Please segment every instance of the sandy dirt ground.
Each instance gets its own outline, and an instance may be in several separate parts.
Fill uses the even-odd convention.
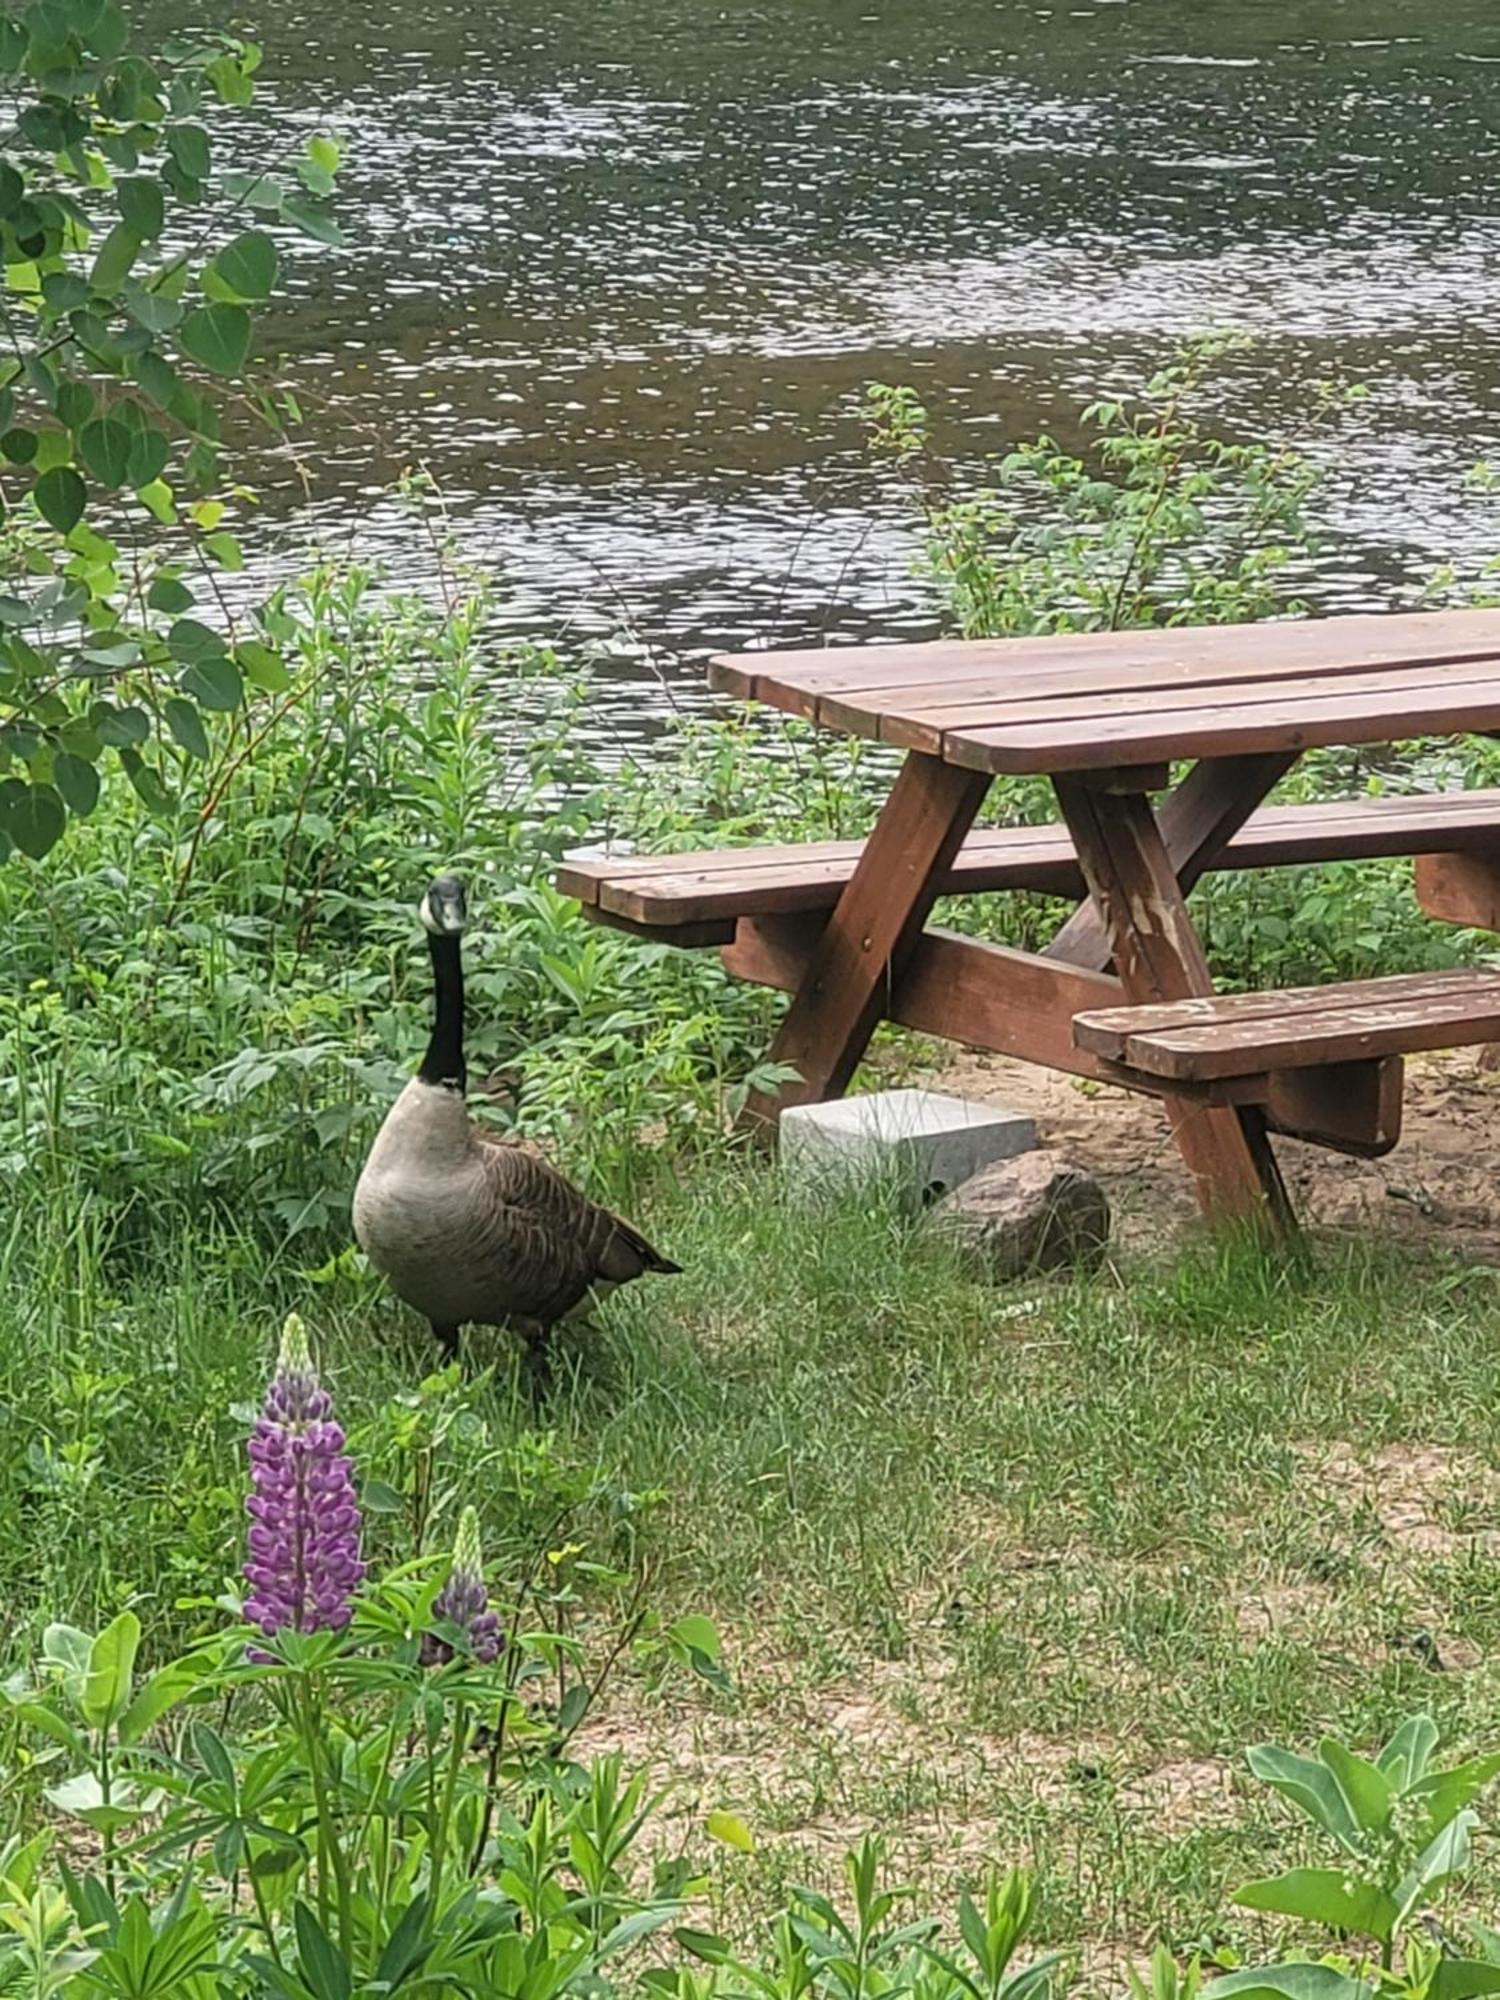
[[[1500,1069],[1487,1067],[1480,1051],[1409,1060],[1402,1139],[1394,1151],[1379,1161],[1359,1161],[1286,1139],[1274,1143],[1299,1215],[1310,1228],[1457,1251],[1469,1260],[1500,1264]],[[936,1089],[991,1100],[1037,1118],[1040,1142],[1096,1172],[1112,1201],[1116,1247],[1123,1252],[1157,1247],[1179,1229],[1189,1230],[1197,1211],[1161,1108],[1150,1099],[987,1054],[964,1051],[921,1080]]]

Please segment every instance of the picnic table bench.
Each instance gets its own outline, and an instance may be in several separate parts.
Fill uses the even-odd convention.
[[[760,1117],[844,1091],[882,1015],[925,1032],[1160,1097],[1206,1211],[1291,1223],[1268,1131],[1367,1156],[1386,1152],[1399,1135],[1405,1054],[1500,1040],[1500,971],[1462,970],[1258,994],[1216,995],[1185,898],[1204,872],[1383,856],[1415,856],[1418,902],[1439,919],[1500,931],[1500,790],[1370,797],[1344,803],[1266,807],[1264,799],[1307,749],[1461,732],[1500,733],[1500,612],[1462,611],[1241,626],[756,654],[713,661],[710,680],[721,690],[904,749],[906,757],[869,840],[568,861],[557,880],[598,921],[687,947],[718,946],[732,973],[794,994],[771,1054],[798,1077],[756,1107]],[[1041,889],[1079,904],[1043,953],[1015,951],[928,925],[939,895]],[[1061,812],[1055,825],[975,828],[976,815],[997,775],[1049,777]]]

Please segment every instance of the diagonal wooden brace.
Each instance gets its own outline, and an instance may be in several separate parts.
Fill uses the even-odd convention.
[[[1112,794],[1060,776],[1053,782],[1121,984],[1130,1001],[1142,1003],[1178,1000],[1213,992],[1207,961],[1189,915],[1181,885],[1148,799],[1141,794]],[[1294,1230],[1292,1212],[1266,1132],[1264,1115],[1257,1106],[1210,1106],[1168,1098],[1167,1109],[1176,1141],[1193,1178],[1200,1206],[1214,1220],[1249,1220],[1275,1234]]]
[[[795,1067],[799,1077],[747,1104],[747,1123],[773,1122],[787,1105],[840,1097],[846,1088],[920,937],[944,878],[969,831],[990,784],[989,776],[946,764],[924,753],[909,754],[855,869],[808,962],[806,972],[771,1049],[770,1060]]]
[[[1217,862],[1224,849],[1281,778],[1297,761],[1297,753],[1272,752],[1259,755],[1201,760],[1163,804],[1159,817],[1160,832],[1176,879],[1184,895]],[[1047,947],[1046,955],[1094,971],[1108,970],[1111,960],[1111,941],[1096,902],[1092,898],[1080,906]],[[1096,782],[1090,790],[1103,790]]]

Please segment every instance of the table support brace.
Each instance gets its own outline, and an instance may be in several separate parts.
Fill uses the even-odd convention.
[[[795,1067],[799,1078],[750,1100],[745,1115],[748,1124],[770,1123],[789,1105],[835,1098],[844,1093],[920,937],[946,874],[969,831],[991,783],[989,777],[913,752],[906,760],[859,861],[809,961],[806,972],[770,1051],[770,1061]]]
[[[1149,801],[1140,794],[1112,794],[1059,775],[1054,786],[1123,989],[1131,1002],[1150,1003],[1212,994],[1213,985],[1203,950],[1187,911],[1183,889]],[[1200,1206],[1215,1221],[1249,1220],[1275,1234],[1294,1230],[1291,1207],[1266,1132],[1264,1114],[1254,1106],[1211,1107],[1168,1098],[1167,1109],[1177,1143],[1192,1176]]]

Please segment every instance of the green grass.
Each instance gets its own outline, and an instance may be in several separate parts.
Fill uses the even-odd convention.
[[[1428,1708],[1458,1744],[1491,1740],[1500,1642],[1500,1277],[1485,1270],[1394,1261],[1371,1249],[1317,1246],[1303,1263],[1205,1244],[1170,1266],[995,1291],[885,1209],[807,1212],[783,1197],[771,1171],[745,1164],[663,1180],[640,1197],[643,1217],[686,1274],[617,1296],[595,1334],[580,1334],[556,1395],[539,1414],[520,1391],[501,1337],[473,1337],[478,1378],[412,1394],[432,1360],[425,1332],[353,1273],[321,1286],[189,1226],[150,1271],[114,1273],[83,1206],[67,1242],[18,1218],[0,1249],[0,1400],[10,1441],[0,1492],[0,1655],[23,1658],[50,1615],[89,1624],[132,1601],[157,1653],[222,1617],[214,1605],[239,1561],[241,1439],[282,1311],[296,1303],[318,1334],[364,1473],[418,1496],[439,1546],[463,1497],[477,1500],[496,1548],[538,1528],[573,1475],[586,1487],[581,1535],[650,1570],[653,1602],[717,1618],[736,1686],[732,1699],[642,1677],[619,1682],[587,1733],[657,1761],[694,1826],[709,1805],[733,1805],[756,1829],[757,1854],[724,1862],[724,1921],[763,1907],[782,1879],[824,1874],[851,1835],[875,1825],[935,1896],[991,1854],[1034,1856],[1046,1872],[1049,1930],[1108,1957],[1157,1933],[1182,1943],[1220,1923],[1224,1888],[1288,1851],[1284,1818],[1245,1784],[1243,1748],[1267,1737],[1305,1746],[1330,1727],[1366,1745],[1411,1709]],[[372,1536],[399,1546],[393,1517],[375,1515]]]

